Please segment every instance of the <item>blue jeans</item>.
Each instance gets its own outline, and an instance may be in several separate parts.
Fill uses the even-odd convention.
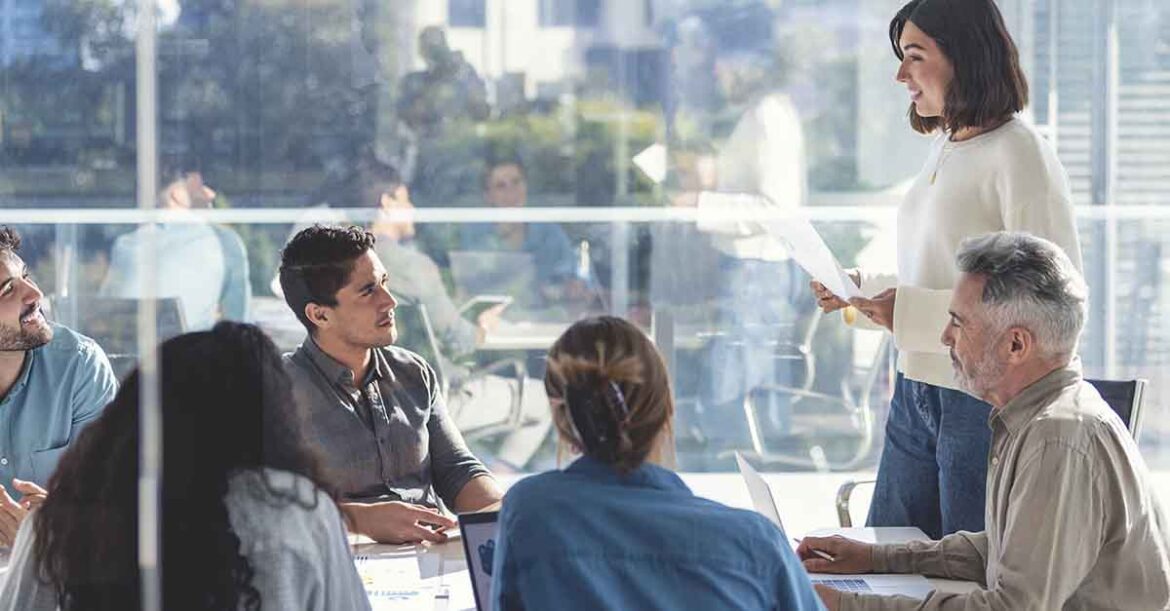
[[[874,494],[867,521],[868,526],[917,526],[933,539],[961,530],[976,532],[984,530],[987,465],[990,437],[988,419],[991,406],[965,393],[907,379],[898,372]]]

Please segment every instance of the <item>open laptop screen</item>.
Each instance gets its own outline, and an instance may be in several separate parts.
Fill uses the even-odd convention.
[[[466,559],[478,611],[485,611],[492,608],[491,599],[492,566],[498,533],[498,524],[499,512],[489,512],[462,514],[458,516]]]

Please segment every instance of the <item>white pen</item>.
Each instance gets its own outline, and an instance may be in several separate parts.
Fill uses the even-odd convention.
[[[809,551],[815,555],[829,562],[835,562],[835,557],[822,550],[814,549],[810,548]],[[802,541],[793,537],[793,541],[799,545]]]

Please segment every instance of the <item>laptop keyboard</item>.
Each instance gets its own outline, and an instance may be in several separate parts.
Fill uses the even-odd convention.
[[[843,591],[865,593],[872,591],[869,585],[862,579],[811,579],[812,584],[821,584]]]

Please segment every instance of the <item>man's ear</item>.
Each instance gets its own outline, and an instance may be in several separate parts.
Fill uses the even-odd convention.
[[[1010,327],[1005,334],[1005,340],[1007,343],[1007,353],[1008,362],[1012,364],[1017,364],[1027,361],[1033,354],[1036,348],[1035,341],[1035,337],[1029,329],[1022,327]]]
[[[319,328],[325,328],[331,323],[331,309],[316,303],[310,302],[305,305],[304,313],[307,319]]]

